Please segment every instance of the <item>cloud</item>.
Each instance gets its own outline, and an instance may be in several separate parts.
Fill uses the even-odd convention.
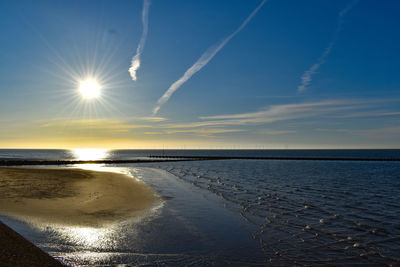
[[[208,62],[225,46],[225,45],[245,27],[251,20],[265,3],[268,0],[263,0],[244,21],[238,28],[221,42],[220,43],[209,48],[202,55],[184,74],[181,78],[174,82],[162,96],[158,100],[156,105],[153,110],[153,115],[157,114],[162,105],[166,103],[176,90],[177,90],[188,80],[196,73],[209,63]]]
[[[331,101],[325,101],[306,103],[302,103],[278,105],[268,106],[258,111],[245,113],[208,116],[199,117],[200,121],[189,122],[185,123],[170,123],[158,124],[157,128],[161,131],[168,134],[181,133],[191,133],[199,135],[216,134],[244,131],[244,129],[230,129],[230,127],[234,127],[269,124],[275,122],[292,120],[306,118],[318,118],[321,116],[326,116],[340,112],[346,112],[350,110],[358,109],[366,105],[364,101],[336,100]],[[293,130],[270,130],[263,133],[273,135],[294,133]]]
[[[400,127],[387,127],[383,128],[374,129],[360,130],[356,130],[351,132],[353,133],[360,134],[369,136],[374,137],[383,138],[395,137],[399,137],[400,139]]]
[[[178,133],[197,133],[210,134],[227,133],[238,132],[242,132],[246,130],[240,129],[191,129],[189,130],[166,130],[165,132],[169,134]]]
[[[142,15],[143,32],[142,33],[139,44],[136,51],[136,55],[132,57],[131,65],[129,69],[130,77],[131,75],[132,80],[136,81],[137,77],[136,73],[139,68],[141,64],[141,62],[140,57],[143,51],[145,43],[147,38],[148,28],[148,15],[150,3],[150,0],[144,0],[143,4]]]
[[[220,123],[222,122],[216,121],[206,121],[202,122],[198,122],[182,123],[170,123],[161,125],[160,127],[165,128],[171,129],[188,128],[195,128],[204,127],[217,126],[224,125]]]
[[[261,131],[262,134],[269,135],[276,135],[289,134],[296,133],[296,131],[294,130],[265,130]]]
[[[141,117],[137,119],[139,120],[151,122],[162,122],[167,120],[166,118],[160,117]]]
[[[44,123],[39,126],[41,128],[45,128],[50,129],[55,131],[68,132],[87,132],[91,133],[94,129],[96,132],[96,134],[117,133],[123,133],[128,132],[132,129],[143,128],[149,127],[148,125],[130,124],[122,120],[116,119],[88,119],[66,120],[59,119]]]
[[[204,136],[210,135],[248,131],[247,127],[254,125],[261,125],[284,121],[326,117],[335,114],[347,113],[350,111],[369,107],[371,104],[365,101],[357,100],[332,100],[330,101],[325,101],[302,103],[298,103],[278,105],[267,106],[258,111],[242,113],[206,116],[199,117],[199,121],[183,123],[170,123],[158,124],[157,126],[160,131],[167,134],[186,133]],[[270,129],[258,132],[262,134],[269,135],[292,134],[297,132],[292,129],[285,129],[277,130]]]
[[[167,130],[163,131],[167,134],[185,133],[192,134],[200,136],[208,137],[212,137],[218,134],[232,133],[243,132],[247,130],[241,129],[175,129],[173,130]]]
[[[319,128],[315,129],[316,131],[325,132],[330,132],[345,133],[360,136],[364,136],[383,139],[393,137],[400,137],[400,127],[385,127],[383,128],[359,129],[333,129]]]
[[[152,126],[146,125],[135,124],[126,120],[111,118],[87,119],[75,119],[57,118],[52,120],[24,121],[13,127],[6,133],[0,133],[0,143],[3,147],[28,148],[67,148],[92,147],[125,148],[130,144],[134,144],[139,147],[142,145],[138,140],[143,136],[139,133],[144,129]]]
[[[163,123],[157,124],[157,128],[161,131],[168,129],[170,134],[179,130],[204,129],[225,129],[254,126],[263,125],[286,121],[285,125],[290,127],[290,129],[274,130],[266,131],[265,134],[286,134],[293,133],[292,129],[300,124],[303,125],[309,125],[320,124],[322,119],[325,125],[329,121],[332,125],[332,118],[337,123],[339,122],[334,119],[358,117],[369,118],[374,118],[382,116],[396,116],[400,115],[395,109],[391,111],[382,112],[382,106],[388,107],[389,102],[399,100],[387,99],[386,101],[383,99],[338,99],[334,100],[329,100],[312,102],[296,103],[266,106],[256,111],[240,113],[205,116],[199,117],[197,121],[171,123]]]
[[[308,85],[312,82],[312,78],[317,72],[321,65],[323,65],[326,61],[327,56],[329,55],[337,40],[339,34],[342,29],[343,22],[343,16],[347,14],[358,2],[358,0],[352,0],[346,7],[340,11],[338,15],[337,26],[333,35],[333,38],[315,64],[311,66],[311,68],[306,71],[305,72],[301,77],[301,83],[298,87],[298,92],[302,92],[306,90]]]
[[[335,111],[339,111],[359,108],[355,101],[339,100],[335,100],[333,101],[325,101],[306,103],[287,104],[281,105],[275,105],[263,108],[262,110],[254,112],[234,114],[207,116],[199,117],[203,120],[208,120],[209,123],[216,125],[220,124],[221,125],[234,125],[257,124],[270,123],[278,121],[309,117],[326,114]]]
[[[400,112],[394,112],[376,111],[373,111],[369,112],[360,112],[347,114],[337,115],[332,116],[332,117],[337,118],[349,118],[366,117],[380,117],[395,116],[399,116],[400,114]]]
[[[162,134],[162,132],[144,132],[145,135],[158,135]]]

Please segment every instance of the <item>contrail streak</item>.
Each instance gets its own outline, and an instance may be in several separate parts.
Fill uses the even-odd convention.
[[[254,10],[243,22],[238,28],[221,42],[219,44],[212,46],[205,51],[202,55],[184,74],[181,78],[173,83],[164,94],[163,96],[159,98],[156,105],[153,110],[153,116],[157,113],[162,105],[166,103],[175,91],[177,90],[188,80],[196,73],[204,67],[227,43],[245,27],[256,14],[259,10],[265,3],[268,0],[263,0]]]
[[[139,68],[141,64],[140,57],[143,51],[144,46],[147,38],[148,28],[148,15],[150,3],[150,0],[144,0],[143,4],[142,17],[143,30],[141,38],[138,46],[136,51],[136,55],[132,58],[131,65],[129,69],[130,77],[131,75],[132,80],[136,81],[137,78],[136,73]]]
[[[343,16],[347,14],[358,2],[360,0],[354,0],[348,4],[345,8],[340,11],[338,15],[337,26],[331,41],[325,49],[324,51],[315,64],[311,66],[311,68],[306,71],[301,77],[301,83],[298,87],[298,92],[303,92],[312,81],[312,76],[317,73],[317,71],[320,67],[322,65],[326,62],[326,58],[330,53],[337,40],[339,34],[342,29],[343,22]]]

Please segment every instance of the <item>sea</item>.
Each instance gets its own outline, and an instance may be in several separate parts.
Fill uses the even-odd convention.
[[[50,225],[40,225],[0,215],[1,220],[39,247],[65,264],[73,266],[106,266],[110,265],[131,266],[332,266],[358,265],[363,266],[400,266],[400,161],[347,161],[342,158],[383,159],[400,159],[400,150],[140,150],[119,150],[89,149],[65,150],[4,150],[0,151],[0,161],[14,160],[50,160],[147,159],[151,156],[193,156],[260,157],[337,158],[339,160],[290,160],[240,159],[112,164],[77,164],[68,167],[121,172],[150,185],[162,199],[145,215],[104,228],[85,228]]]

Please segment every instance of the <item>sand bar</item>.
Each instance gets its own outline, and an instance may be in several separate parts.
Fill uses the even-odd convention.
[[[39,223],[95,227],[102,227],[120,221],[144,214],[154,203],[157,199],[155,192],[147,185],[129,176],[119,173],[94,171],[71,168],[40,168],[0,167],[0,214]]]

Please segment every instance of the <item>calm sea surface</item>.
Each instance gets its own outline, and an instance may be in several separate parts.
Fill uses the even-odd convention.
[[[74,228],[32,224],[2,216],[2,220],[52,255],[70,264],[91,265],[127,264],[132,265],[154,264],[163,265],[320,265],[329,264],[344,265],[354,264],[365,265],[400,265],[400,162],[294,161],[268,160],[219,160],[208,161],[99,165],[77,165],[73,167],[81,167],[124,172],[152,186],[163,199],[147,216],[122,223],[106,229]],[[62,150],[0,150],[0,159],[100,159],[128,159],[143,158],[153,155],[250,156],[400,158],[400,150],[165,150],[74,151]]]

